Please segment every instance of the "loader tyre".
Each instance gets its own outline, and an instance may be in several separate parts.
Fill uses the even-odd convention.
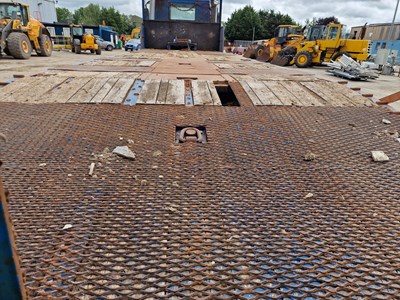
[[[30,41],[27,35],[23,33],[19,32],[13,32],[11,33],[10,33],[7,39],[7,47],[9,52],[12,57],[19,59],[29,59],[31,56],[32,50],[32,46]]]
[[[305,68],[310,66],[312,62],[312,58],[311,54],[307,51],[299,51],[301,52],[297,53],[294,59],[294,61],[297,67],[301,68]]]
[[[344,55],[345,55],[351,58],[350,54],[349,54],[346,52],[338,52],[340,53],[336,53],[334,56],[333,54],[332,61],[337,61]]]
[[[81,54],[81,47],[82,46],[78,45],[73,46],[75,47],[75,53],[77,54]]]
[[[101,55],[101,49],[99,46],[98,50],[97,48],[95,52],[96,52],[96,55]]]
[[[50,37],[47,35],[43,34],[41,38],[39,39],[40,49],[40,53],[37,54],[40,56],[48,57],[52,55],[53,46]]]
[[[255,53],[255,58],[257,61],[260,57],[261,58],[262,55],[264,51],[265,47],[264,45],[260,45],[256,48]]]

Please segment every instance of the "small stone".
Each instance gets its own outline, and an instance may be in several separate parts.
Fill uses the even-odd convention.
[[[400,138],[395,139],[400,143]]]
[[[143,179],[142,181],[141,179],[141,185],[143,186],[147,185],[147,180]]]
[[[72,228],[73,227],[72,224],[68,224],[64,225],[65,226],[61,229],[63,230],[66,230]]]
[[[135,159],[135,154],[126,146],[118,146],[111,152],[125,158],[133,160]]]
[[[134,141],[131,139],[129,139],[127,140],[128,144],[134,144]]]
[[[389,161],[389,157],[382,151],[372,151],[371,153],[372,157],[375,162],[384,162]]]
[[[119,137],[119,140],[124,140],[124,138],[123,137]]]
[[[310,151],[307,151],[305,155],[304,156],[304,160],[307,161],[311,161],[315,160],[316,156],[315,154]]]
[[[158,169],[158,166],[154,165],[153,167],[152,165],[152,169]]]
[[[6,143],[7,142],[7,138],[5,134],[1,133],[0,134],[0,140],[2,140]]]
[[[391,121],[386,119],[382,119],[382,123],[385,124],[391,124]]]
[[[39,167],[44,167],[48,164],[44,163],[41,163],[40,162]]]
[[[162,155],[162,152],[158,150],[156,151],[154,151],[152,155],[154,156],[152,157],[158,157]]]
[[[164,178],[164,176],[163,175],[159,175],[159,178]]]
[[[306,199],[311,198],[315,195],[313,193],[309,193],[303,198]]]
[[[176,181],[175,181],[171,184],[175,187],[179,187],[179,183]]]
[[[353,123],[349,123],[348,125],[352,127],[356,127],[357,126]]]
[[[66,176],[71,177],[72,177],[72,174],[69,174]]]

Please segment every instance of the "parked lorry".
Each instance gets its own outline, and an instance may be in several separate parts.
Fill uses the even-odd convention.
[[[30,17],[29,6],[26,4],[15,2],[0,2],[0,55],[2,51],[6,54],[18,59],[26,59],[30,58],[33,50],[40,56],[51,56],[53,48],[50,33],[42,23],[35,19]]]

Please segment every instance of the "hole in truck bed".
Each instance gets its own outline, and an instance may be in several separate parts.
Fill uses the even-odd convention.
[[[240,104],[235,95],[228,82],[215,82],[214,84],[221,102],[222,106],[240,106]]]

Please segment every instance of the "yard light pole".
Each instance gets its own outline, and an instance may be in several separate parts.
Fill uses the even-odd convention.
[[[389,36],[388,37],[389,41],[393,41],[395,39],[393,38],[392,37],[394,30],[394,26],[397,13],[399,5],[400,0],[397,0],[397,4],[395,10],[392,22],[389,32]],[[391,46],[389,46],[389,50],[391,51]],[[392,45],[392,42],[389,44]]]

